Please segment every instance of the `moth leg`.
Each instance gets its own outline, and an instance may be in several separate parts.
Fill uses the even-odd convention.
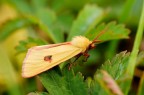
[[[68,65],[68,70],[70,70],[72,66],[72,63],[70,63],[69,67]]]
[[[72,64],[70,63],[72,63],[70,59],[68,61],[69,65],[68,63],[68,70],[70,70],[72,66],[71,67]]]
[[[90,55],[87,53],[82,54],[85,56],[85,59],[82,61],[86,62],[88,59]]]
[[[77,55],[75,60],[74,61],[70,63],[69,67],[69,71],[73,65],[75,66],[76,65],[75,62],[80,58],[81,54]]]
[[[78,54],[76,57],[76,58],[73,62],[74,65],[76,65],[75,62],[79,59],[82,54]]]

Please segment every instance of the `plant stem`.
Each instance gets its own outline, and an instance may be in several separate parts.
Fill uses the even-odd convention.
[[[140,44],[142,39],[144,26],[144,0],[143,2],[142,13],[140,19],[138,28],[136,36],[134,43],[133,49],[131,53],[131,55],[129,60],[128,69],[127,67],[127,72],[131,77],[132,78],[133,77],[134,69],[136,65],[136,60],[139,50]]]

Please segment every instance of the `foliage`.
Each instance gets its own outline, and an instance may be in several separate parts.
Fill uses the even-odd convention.
[[[135,95],[143,95],[144,83],[144,76],[143,72],[144,62],[144,55],[143,46],[140,46],[140,42],[142,38],[142,33],[144,26],[144,4],[143,0],[127,0],[126,2],[119,0],[117,2],[104,0],[74,0],[72,1],[60,0],[6,0],[0,0],[0,14],[2,19],[0,19],[0,87],[0,94],[11,95],[26,95],[24,94],[33,95],[131,95],[132,92]],[[96,39],[101,41],[94,50],[89,51],[90,57],[87,62],[83,62],[84,58],[83,56],[81,57],[75,62],[76,66],[73,66],[69,71],[69,61],[67,61],[61,66],[56,66],[49,70],[40,74],[35,77],[27,79],[22,78],[21,75],[22,62],[25,57],[27,50],[31,47],[38,45],[52,44],[64,42],[69,41],[75,36],[81,35],[86,37],[92,41],[98,36],[100,32],[104,33]],[[137,35],[132,52],[126,52],[131,50],[132,46],[131,44],[134,38],[135,33]],[[140,79],[139,84],[135,79],[136,75]],[[132,79],[138,88],[132,85]],[[136,72],[134,68],[138,69],[140,73]],[[72,58],[71,61],[75,60],[75,58]],[[139,48],[141,49],[138,55]],[[134,31],[138,28],[137,32]],[[19,31],[23,29],[25,31]],[[130,31],[132,31],[130,36]]]

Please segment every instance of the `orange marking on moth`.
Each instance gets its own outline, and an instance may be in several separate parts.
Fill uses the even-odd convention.
[[[52,56],[50,55],[51,56],[46,56],[44,57],[44,61],[46,61],[51,62],[52,60]]]
[[[56,47],[63,45],[71,45],[71,42],[64,42],[66,43],[53,44],[40,46],[33,47],[32,49],[36,50],[40,50],[45,49]]]

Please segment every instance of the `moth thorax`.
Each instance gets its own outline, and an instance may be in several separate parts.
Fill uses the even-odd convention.
[[[72,44],[73,45],[77,47],[82,49],[82,52],[86,52],[85,51],[91,43],[91,41],[85,37],[83,36],[77,36],[73,38],[71,42]]]

